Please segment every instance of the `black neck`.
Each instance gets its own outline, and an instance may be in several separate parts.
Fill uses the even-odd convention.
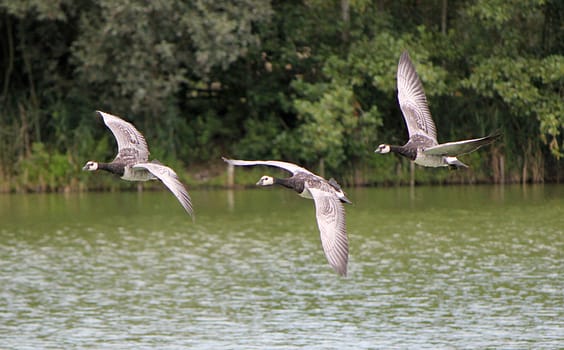
[[[303,193],[304,187],[303,181],[298,181],[295,177],[291,177],[289,178],[274,178],[274,184],[280,185],[294,190],[299,193]]]
[[[291,182],[284,178],[277,178],[273,177],[273,180],[274,184],[280,185],[288,188],[292,188]]]
[[[98,165],[98,170],[103,170],[121,176],[125,175],[124,174],[124,170],[125,166],[123,164],[119,163],[107,163],[99,162]]]
[[[417,156],[417,150],[408,147],[395,145],[390,145],[390,151],[396,153],[400,154],[412,160],[415,160]]]

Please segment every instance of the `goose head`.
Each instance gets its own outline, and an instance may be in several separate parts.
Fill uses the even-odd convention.
[[[389,153],[391,150],[390,145],[386,144],[380,144],[374,152],[376,153],[383,154]]]
[[[98,168],[98,163],[94,161],[88,161],[84,166],[82,169],[84,171],[96,171]]]
[[[269,186],[274,185],[274,178],[270,176],[266,176],[266,175],[262,177],[261,178],[256,184],[258,186]]]

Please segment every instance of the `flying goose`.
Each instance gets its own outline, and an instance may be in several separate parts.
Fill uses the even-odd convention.
[[[271,186],[277,184],[292,189],[305,198],[313,199],[316,211],[316,217],[321,239],[322,247],[329,263],[338,274],[346,277],[348,257],[348,242],[345,223],[345,211],[342,203],[351,203],[351,202],[334,179],[327,180],[301,167],[291,163],[279,161],[252,161],[228,159],[223,157],[222,159],[229,164],[236,166],[247,166],[262,165],[280,168],[289,172],[293,175],[288,178],[277,178],[263,175],[256,185],[261,186]]]
[[[448,166],[458,168],[468,166],[458,160],[456,156],[472,152],[483,146],[492,142],[501,135],[495,134],[481,138],[438,144],[436,128],[430,113],[422,84],[410,59],[408,52],[404,51],[401,56],[398,64],[397,79],[398,99],[401,110],[407,125],[409,136],[408,142],[403,146],[384,144],[379,145],[375,152],[382,154],[393,152],[398,153],[410,159],[421,166],[432,167]]]
[[[104,170],[114,174],[119,175],[122,179],[130,181],[146,181],[156,179],[160,180],[177,198],[185,210],[191,215],[193,215],[193,209],[190,196],[184,186],[180,181],[176,173],[170,168],[155,160],[149,161],[148,158],[150,153],[145,139],[141,133],[130,123],[125,121],[118,117],[101,111],[96,111],[102,118],[107,127],[111,130],[118,144],[118,154],[112,162],[107,163],[92,161],[88,161],[82,169],[84,171],[89,171]]]

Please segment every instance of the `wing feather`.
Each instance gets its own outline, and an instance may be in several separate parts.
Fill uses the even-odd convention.
[[[133,166],[134,169],[142,168],[147,170],[164,183],[164,184],[176,197],[187,213],[193,216],[193,208],[191,199],[184,185],[180,181],[174,170],[164,165],[156,163],[138,163]]]
[[[101,111],[96,112],[103,118],[104,122],[114,135],[118,145],[118,154],[115,158],[123,160],[129,163],[142,162],[147,162],[150,153],[144,136],[130,123],[118,117]]]
[[[437,144],[436,128],[430,112],[422,84],[417,74],[414,66],[410,59],[408,52],[404,51],[401,56],[398,65],[397,77],[398,99],[401,110],[407,125],[410,137],[417,134],[423,134],[433,139]]]
[[[498,134],[480,138],[446,143],[427,148],[423,152],[424,154],[429,155],[438,155],[455,157],[461,155],[472,152],[485,145],[489,144],[499,137],[501,136]]]
[[[250,161],[246,160],[240,160],[230,159],[222,157],[222,159],[229,164],[236,166],[250,166],[261,165],[275,167],[283,169],[293,174],[293,175],[299,172],[316,175],[304,168],[292,163],[279,161],[274,161],[270,160],[266,161],[260,160],[254,160]]]
[[[326,257],[329,263],[335,271],[341,275],[346,276],[347,272],[348,254],[348,242],[345,221],[345,210],[339,199],[334,193],[326,191],[322,189],[307,187],[312,196],[315,204],[317,224],[319,229],[322,246]]]

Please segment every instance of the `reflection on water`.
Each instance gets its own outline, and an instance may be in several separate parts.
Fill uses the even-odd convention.
[[[355,204],[346,207],[351,253],[349,277],[341,278],[332,272],[323,255],[314,216],[313,203],[283,189],[235,191],[191,191],[197,216],[194,224],[169,193],[103,193],[63,195],[0,195],[0,343],[3,348],[159,348],[224,349],[347,348],[362,349],[385,348],[561,348],[564,343],[564,217],[563,186],[511,187],[477,186],[418,188],[352,189],[348,194]]]

